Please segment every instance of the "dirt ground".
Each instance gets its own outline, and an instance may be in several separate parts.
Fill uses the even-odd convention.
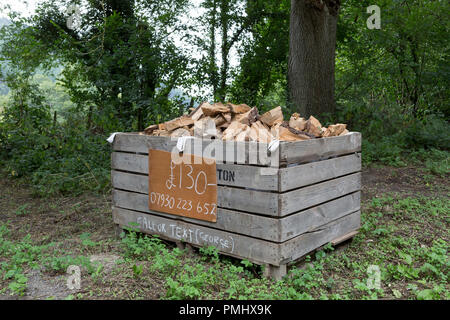
[[[92,277],[82,281],[88,281],[82,286],[90,289],[78,290],[69,290],[66,284],[67,274],[44,272],[40,269],[26,270],[28,278],[27,289],[23,296],[12,296],[8,294],[0,294],[0,299],[63,299],[68,296],[82,293],[84,298],[91,296],[99,297],[95,290],[102,292],[106,299],[112,298],[116,293],[107,294],[111,288],[124,287],[118,291],[132,297],[132,293],[126,291],[144,290],[148,292],[147,299],[158,299],[161,293],[159,289],[164,285],[164,279],[156,279],[151,283],[143,283],[136,280],[131,275],[123,274],[116,268],[119,258],[120,245],[112,219],[111,212],[111,200],[109,196],[87,194],[77,197],[66,197],[62,196],[47,198],[34,197],[30,188],[17,181],[0,176],[0,223],[7,223],[11,230],[13,239],[19,240],[30,233],[33,244],[43,244],[52,241],[64,244],[62,249],[69,250],[73,253],[81,253],[88,256],[91,261],[98,261],[102,263],[104,273],[111,275],[109,282],[95,285]],[[404,196],[421,194],[427,197],[432,196],[439,196],[448,197],[450,189],[446,177],[434,176],[432,180],[419,169],[414,167],[397,168],[389,167],[363,169],[362,180],[363,210],[365,201],[383,195],[395,194]],[[99,244],[91,248],[81,245],[80,235],[87,234],[91,235],[89,239]],[[6,286],[5,282],[0,279],[0,289]]]

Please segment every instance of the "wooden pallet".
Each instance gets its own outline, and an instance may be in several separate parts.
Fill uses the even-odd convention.
[[[287,264],[328,243],[353,233],[360,228],[361,150],[361,133],[353,132],[344,136],[286,143],[281,143],[277,153],[267,154],[267,145],[248,142],[238,142],[200,141],[200,147],[188,146],[190,153],[200,155],[203,149],[214,144],[216,159],[223,161],[217,164],[218,200],[217,222],[210,222],[148,210],[148,149],[172,151],[177,143],[169,138],[148,136],[136,134],[118,134],[114,140],[112,157],[113,213],[114,222],[123,227],[136,222],[140,231],[151,234],[155,234],[172,241],[183,241],[197,247],[215,245],[221,253],[265,265],[268,275],[278,278],[285,274]],[[227,149],[233,148],[240,151],[229,156]]]

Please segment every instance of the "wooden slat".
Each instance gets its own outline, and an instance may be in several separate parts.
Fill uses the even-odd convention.
[[[335,137],[331,137],[295,142],[286,142],[280,144],[280,164],[305,163],[329,158],[335,156],[343,155],[361,151],[361,133],[357,132],[352,132],[346,135]]]
[[[278,166],[279,158],[277,153],[276,159],[271,160],[267,153],[267,149],[268,145],[264,143],[248,142],[226,142],[219,140],[209,140],[193,139],[186,142],[185,152],[191,154],[213,158],[218,162],[233,164],[237,162],[239,164],[249,164],[261,166]],[[113,145],[113,150],[117,151],[147,154],[149,149],[161,150],[170,152],[174,151],[177,152],[176,145],[178,140],[167,137],[162,137],[143,135],[132,133],[121,133],[116,135]],[[217,150],[214,152],[209,150]]]
[[[358,235],[358,231],[353,231],[351,232],[331,241],[331,243],[334,247],[335,246],[354,237],[357,233]]]
[[[224,163],[230,163],[249,164],[261,166],[276,166],[297,163],[303,163],[320,160],[361,151],[361,134],[358,132],[352,132],[346,135],[335,137],[331,137],[294,142],[282,142],[270,161],[267,154],[267,144],[263,143],[247,142],[226,142],[215,140],[206,140],[194,142],[194,140],[189,140],[187,147],[190,153],[201,156],[206,148],[211,144],[217,146],[217,152]],[[147,154],[149,148],[168,151],[176,150],[176,139],[143,135],[135,133],[121,133],[116,135],[113,145],[113,151],[120,151]],[[234,148],[235,152],[233,157],[228,158],[229,153],[224,151],[227,147]],[[198,146],[194,146],[196,142]]]
[[[351,193],[361,190],[361,173],[356,173],[350,175],[305,187],[288,192],[279,194],[280,200],[280,216],[284,216],[297,211],[320,204],[345,195]]]
[[[265,168],[255,166],[231,164],[217,164],[217,181],[219,185],[227,186],[251,188],[254,189],[270,191],[274,191],[278,190],[278,179],[277,168],[274,174],[268,175],[261,171],[265,169]],[[144,174],[148,174],[148,155],[144,155],[120,152],[113,152],[112,154],[111,165],[112,169],[138,173]]]
[[[304,186],[356,172],[361,171],[361,155],[358,153],[331,159],[280,169],[274,169],[274,174],[269,175],[261,171],[268,169],[253,166],[243,165],[217,164],[217,177],[219,185],[250,188],[254,189],[270,191],[285,191],[295,189]],[[118,152],[112,152],[112,169],[148,174],[148,156],[144,155]],[[277,173],[279,170],[279,177]]]
[[[230,209],[272,216],[285,216],[290,214],[331,200],[359,190],[361,190],[360,173],[350,175],[280,194],[268,192],[234,188],[223,186],[218,186],[218,206],[222,208]],[[117,189],[126,190],[146,194],[148,193],[148,176],[112,170],[111,174],[112,186]]]
[[[273,241],[279,241],[280,237],[279,232],[279,219],[249,214],[242,212],[218,208],[217,215],[217,221],[216,223],[201,220],[197,220],[185,217],[175,216],[168,214],[149,210],[148,205],[148,199],[147,195],[118,190],[113,190],[113,203],[117,210],[126,209],[143,212],[164,217],[181,220],[192,223],[241,234],[257,238]]]
[[[296,260],[299,258],[304,256],[317,248],[360,228],[360,211],[358,211],[325,225],[314,231],[303,234],[291,240],[285,242],[280,245],[281,251],[280,263],[283,264]]]
[[[218,186],[218,197],[217,202],[218,206],[224,208],[275,216],[278,214],[278,194],[269,192],[251,190],[234,188],[223,186]],[[119,189],[148,194],[148,176],[139,174],[134,174],[113,170],[111,173],[112,186],[117,189]]]
[[[326,160],[309,163],[286,168],[279,169],[280,179],[279,177],[280,185],[279,191],[282,192],[295,189],[316,183],[361,171],[361,154],[359,153],[349,155]]]
[[[279,241],[282,242],[291,239],[296,236],[312,231],[324,225],[347,215],[360,209],[360,192],[356,192],[345,196],[296,213],[280,219],[280,230]]]
[[[122,226],[128,226],[130,222],[139,224],[138,229],[144,233],[157,234],[164,238],[175,241],[180,240],[199,246],[215,246],[220,252],[243,258],[245,258],[262,263],[268,263],[276,265],[279,263],[279,245],[271,242],[240,235],[189,223],[179,220],[170,219],[154,215],[150,215],[134,211],[114,210],[113,215],[114,222]]]
[[[113,147],[112,166],[113,170],[111,176],[113,187],[113,213],[114,221],[123,226],[131,222],[140,222],[140,230],[175,241],[184,240],[196,246],[215,245],[222,253],[263,264],[280,265],[294,260],[329,242],[346,236],[360,227],[360,176],[361,164],[357,154],[361,149],[361,133],[353,132],[345,136],[286,143],[282,143],[269,162],[267,154],[267,145],[249,142],[189,141],[186,153],[209,157],[213,156],[227,164],[217,163],[217,169],[235,171],[236,181],[219,181],[218,194],[218,218],[216,223],[148,211],[148,149],[175,151],[176,139],[135,134],[117,134]],[[290,165],[294,166],[278,170],[278,166]],[[215,148],[215,153],[204,152]],[[199,235],[208,235],[203,241]],[[227,148],[233,149],[234,153],[228,152]],[[273,174],[268,176],[268,168]],[[273,171],[270,165],[275,166]]]
[[[123,227],[131,224],[138,224],[136,228],[142,232],[150,234],[158,234],[163,238],[175,241],[183,241],[198,246],[215,246],[222,253],[229,255],[263,264],[267,263],[273,265],[285,264],[296,259],[329,242],[359,228],[360,222],[360,212],[358,211],[330,223],[313,232],[306,233],[286,242],[279,244],[206,227],[168,218],[127,210],[113,210],[113,221]]]
[[[360,193],[355,193],[283,218],[273,218],[236,211],[219,208],[216,223],[176,216],[164,213],[152,211],[148,209],[148,195],[118,190],[113,190],[113,203],[117,210],[126,209],[152,214],[179,220],[245,235],[256,238],[277,242],[283,242],[293,238],[305,232],[309,232],[325,224],[356,211],[360,209]]]

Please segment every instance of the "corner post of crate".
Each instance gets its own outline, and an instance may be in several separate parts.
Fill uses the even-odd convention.
[[[182,251],[185,250],[186,247],[184,242],[180,241],[175,241],[176,247],[180,250]]]
[[[279,266],[277,266],[269,264],[265,264],[264,267],[264,271],[263,275],[264,277],[273,279],[277,281],[282,280],[283,277],[286,276],[287,272],[287,265],[283,264]]]
[[[123,231],[123,229],[119,224],[115,224],[114,229],[115,237],[118,239],[120,239]]]

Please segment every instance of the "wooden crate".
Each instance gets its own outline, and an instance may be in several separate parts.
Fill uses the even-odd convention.
[[[268,155],[266,143],[228,142],[217,148],[223,153],[227,147],[240,148],[240,152],[232,157],[216,152],[217,158],[224,159],[222,163],[217,163],[218,200],[217,222],[209,222],[148,210],[148,149],[172,151],[177,142],[169,138],[148,136],[131,133],[116,134],[112,155],[113,217],[115,223],[122,227],[138,222],[140,231],[174,241],[182,241],[197,246],[215,245],[221,253],[267,265],[268,274],[278,279],[286,273],[286,265],[300,258],[325,244],[354,235],[360,226],[361,152],[361,134],[356,131],[343,136],[295,142],[282,142],[276,152]],[[201,155],[201,150],[192,146],[190,153]],[[270,164],[263,156],[255,159],[254,152],[271,158]],[[212,143],[222,143],[215,141],[201,141],[203,148]]]

